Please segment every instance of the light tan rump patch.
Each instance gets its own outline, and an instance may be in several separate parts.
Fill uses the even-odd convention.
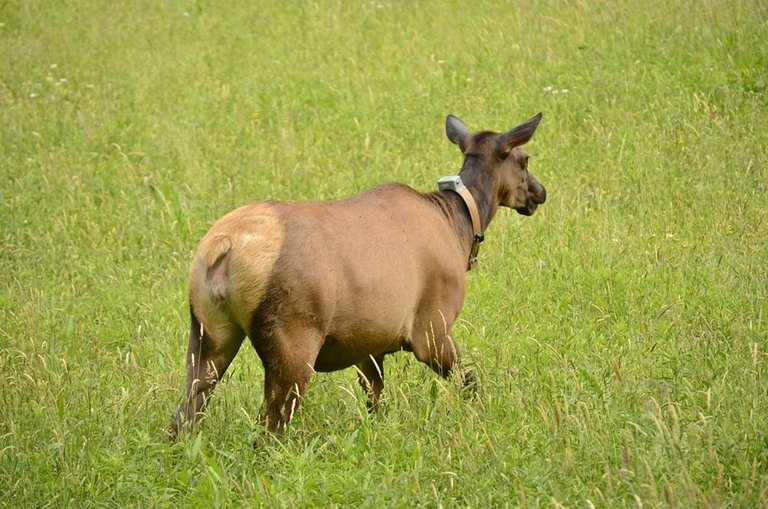
[[[263,300],[271,274],[283,244],[284,232],[282,222],[271,204],[258,202],[239,208],[217,221],[201,242],[190,270],[190,298],[198,318],[208,327],[224,326],[226,322],[234,321],[246,332],[251,315]]]

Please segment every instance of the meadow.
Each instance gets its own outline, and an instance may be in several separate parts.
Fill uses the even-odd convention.
[[[648,1],[361,1],[271,2],[27,1],[0,2],[0,506],[15,507],[414,507],[768,507],[768,8],[761,0]],[[472,129],[507,130],[541,111],[544,119],[530,144],[531,170],[548,190],[548,200],[530,219],[502,209],[486,234],[478,270],[468,274],[467,301],[453,332],[480,380],[477,395],[468,398],[455,378],[441,379],[405,352],[388,359],[383,412],[369,417],[354,369],[314,376],[304,405],[281,441],[270,437],[258,423],[264,369],[247,342],[220,386],[197,435],[170,444],[166,430],[182,395],[188,326],[187,273],[197,243],[216,219],[235,207],[260,199],[313,200],[347,197],[381,183],[397,181],[426,192],[461,166],[461,153],[444,135],[444,116],[453,112]]]

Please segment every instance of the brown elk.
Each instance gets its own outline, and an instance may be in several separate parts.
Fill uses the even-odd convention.
[[[403,184],[385,184],[345,200],[328,202],[256,202],[237,209],[217,221],[201,242],[190,270],[191,329],[188,348],[186,397],[172,423],[173,436],[193,426],[216,385],[248,336],[265,368],[263,417],[269,430],[280,435],[290,421],[315,371],[328,372],[356,365],[371,410],[377,408],[383,387],[384,356],[404,349],[445,378],[456,368],[460,352],[450,332],[464,301],[467,269],[472,268],[483,233],[501,205],[530,216],[546,198],[546,191],[528,170],[528,155],[518,147],[531,139],[541,118],[541,114],[505,133],[487,131],[471,134],[463,122],[450,114],[446,120],[446,135],[465,155],[457,188],[422,194]]]

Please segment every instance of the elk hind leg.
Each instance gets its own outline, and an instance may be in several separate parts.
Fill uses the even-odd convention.
[[[265,383],[264,387],[265,397],[261,416],[268,430],[278,436],[282,435],[298,409],[314,372],[314,365],[324,336],[314,327],[296,324],[292,326],[271,331],[266,335],[260,334],[260,330],[254,329],[250,335],[252,343],[262,361],[265,371]]]
[[[384,373],[383,366],[384,355],[380,355],[375,357],[372,356],[357,365],[358,371],[358,379],[361,386],[368,398],[367,403],[368,411],[371,412],[378,410],[380,403],[380,397],[384,386],[383,377]]]
[[[196,421],[204,410],[213,391],[239,350],[245,336],[241,328],[233,322],[225,320],[207,329],[198,319],[191,309],[191,326],[187,357],[187,380],[185,398],[174,417],[171,427],[171,435],[175,438],[186,431],[194,429]]]

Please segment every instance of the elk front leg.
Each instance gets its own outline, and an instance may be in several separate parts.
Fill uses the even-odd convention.
[[[378,410],[380,402],[380,396],[384,386],[383,377],[384,373],[383,368],[383,363],[384,355],[380,355],[376,357],[372,356],[357,365],[359,382],[368,397],[367,403],[368,411],[371,412]]]
[[[442,377],[446,378],[459,366],[461,357],[458,346],[450,334],[451,324],[446,322],[441,314],[436,321],[428,321],[425,331],[420,331],[417,341],[413,342],[411,346],[414,354],[418,360],[426,364]],[[475,377],[473,372],[468,370],[461,370],[463,387],[474,388],[475,384]]]

